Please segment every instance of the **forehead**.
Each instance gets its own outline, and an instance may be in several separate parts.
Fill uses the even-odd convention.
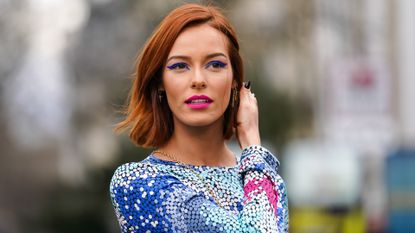
[[[202,24],[200,25],[192,26],[186,29],[180,33],[178,37],[174,43],[170,52],[169,56],[176,55],[200,55],[219,52],[224,54],[228,57],[228,39],[223,33],[207,24]]]

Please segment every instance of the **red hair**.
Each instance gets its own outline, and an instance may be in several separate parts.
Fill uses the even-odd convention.
[[[183,30],[189,27],[202,24],[207,24],[223,33],[228,39],[228,51],[233,71],[233,79],[237,84],[236,89],[239,91],[242,86],[243,80],[243,63],[239,51],[239,45],[235,31],[227,18],[222,14],[218,8],[211,6],[205,6],[197,4],[185,4],[175,9],[164,18],[147,42],[138,58],[132,86],[129,94],[127,108],[125,112],[126,118],[115,126],[115,130],[119,132],[129,128],[130,132],[129,137],[136,145],[143,147],[158,147],[164,145],[172,136],[174,127],[172,113],[166,101],[159,102],[158,95],[158,88],[162,81],[162,75],[167,57],[176,39]],[[237,100],[233,108],[229,105],[224,114],[224,120],[223,135],[226,140],[231,138],[233,134],[232,128],[236,121],[235,117],[240,103]]]

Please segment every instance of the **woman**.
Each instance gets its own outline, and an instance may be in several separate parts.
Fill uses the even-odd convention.
[[[239,45],[234,30],[228,21],[217,8],[195,4],[187,4],[173,10],[161,23],[146,44],[139,58],[135,77],[130,95],[126,119],[119,124],[117,130],[130,129],[130,137],[138,146],[157,148],[143,161],[124,164],[116,170],[110,185],[111,198],[122,232],[288,232],[288,210],[284,183],[278,173],[279,162],[268,150],[260,146],[257,102],[249,87],[249,82],[243,86],[243,66],[239,51]],[[235,133],[242,150],[240,158],[235,156],[225,143]]]

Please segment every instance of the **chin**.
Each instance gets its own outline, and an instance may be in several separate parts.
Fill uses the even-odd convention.
[[[186,125],[194,127],[204,127],[209,126],[215,123],[218,120],[211,120],[205,119],[203,120],[198,120],[188,121],[182,122]]]
[[[177,119],[180,123],[181,124],[192,127],[204,127],[212,125],[224,118],[222,117],[206,117],[206,116],[202,118],[196,118],[192,119],[188,118],[182,119]]]

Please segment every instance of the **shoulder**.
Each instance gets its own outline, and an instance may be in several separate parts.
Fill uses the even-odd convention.
[[[166,175],[162,168],[160,168],[157,164],[153,164],[145,162],[129,162],[131,163],[126,163],[119,166],[115,171],[111,179],[111,183],[110,184],[111,188],[123,186],[124,187],[128,187],[134,184],[140,183],[147,180],[151,180],[152,178],[156,178],[159,176],[164,176]]]
[[[175,184],[182,184],[177,177],[169,171],[168,167],[164,165],[150,163],[141,161],[143,162],[133,162],[120,165],[115,171],[111,179],[110,186],[110,193],[113,198],[120,195],[122,196],[137,192],[154,191],[164,189]]]
[[[133,162],[129,163],[126,163],[119,166],[115,171],[112,177],[111,182],[111,187],[116,186],[126,185],[131,182],[131,181],[141,177],[149,173],[153,170],[149,164],[138,162]]]
[[[172,214],[168,206],[178,206],[177,202],[182,195],[183,185],[175,176],[171,175],[164,165],[142,162],[127,163],[120,166],[116,169],[111,180],[110,189],[111,200],[120,225],[124,232],[130,232],[130,230],[140,226],[140,232],[144,232],[144,229],[151,229],[151,232],[163,232],[167,231],[169,222],[165,217],[166,213]],[[175,211],[180,208],[174,208]]]
[[[140,175],[141,174],[152,172],[156,169],[156,166],[152,164],[141,162],[129,162],[131,163],[126,163],[121,165],[117,167],[113,175],[112,179],[119,179],[129,177],[136,177]]]

